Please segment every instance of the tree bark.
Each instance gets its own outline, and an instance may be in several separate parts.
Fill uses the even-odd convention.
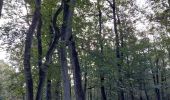
[[[85,71],[84,78],[84,94],[85,100],[86,100],[86,96],[87,84],[87,72],[86,73]],[[85,67],[86,71],[87,71],[87,67],[86,69]]]
[[[64,41],[62,41],[69,45],[70,55],[71,63],[73,70],[74,86],[75,90],[76,100],[84,100],[84,95],[82,87],[81,80],[80,68],[79,64],[78,57],[76,49],[75,43],[72,38],[73,38],[72,35],[72,20],[74,8],[76,1],[74,0],[70,0],[68,1],[64,1],[64,6],[63,21],[62,29],[61,32],[63,36],[64,34]],[[61,53],[64,49],[60,51]],[[62,54],[66,54],[65,52]]]
[[[104,55],[103,52],[103,44],[102,40],[103,42],[102,38],[102,34],[101,36],[102,32],[102,13],[100,7],[99,1],[98,0],[98,5],[99,19],[99,33],[100,37],[99,40],[100,48],[101,58],[102,62],[100,63],[103,63],[103,58],[104,60],[103,55]],[[101,70],[100,75],[101,88],[100,86],[101,89],[101,96],[102,100],[107,100],[105,90],[104,83],[103,85],[104,81],[104,74]],[[99,64],[101,65],[102,68],[103,66],[103,64]]]
[[[92,88],[90,89],[89,90],[89,100],[93,100],[92,97],[93,96],[92,92]]]
[[[56,85],[55,94],[55,100],[63,100],[59,97],[61,97],[61,89],[60,91],[61,87],[61,81],[58,81]]]
[[[130,92],[131,100],[134,100],[134,93],[132,83],[130,83]]]
[[[140,79],[138,79],[139,83],[139,88],[140,100],[143,100],[142,91],[142,80]]]
[[[106,97],[105,88],[103,84],[104,78],[105,77],[100,77],[101,83],[101,88],[100,86],[101,90],[102,100],[107,100]]]
[[[41,78],[43,75],[42,76],[43,72],[41,67],[42,65],[42,42],[41,38],[43,38],[41,36],[42,32],[41,34],[42,21],[40,17],[39,22],[37,28],[37,33],[38,47],[38,60],[39,74],[39,80],[41,80]],[[39,96],[39,92],[37,95]],[[36,97],[37,97],[37,96],[36,95]]]
[[[166,82],[167,84],[166,79],[166,70],[165,66],[166,68],[165,62],[163,57],[162,61],[162,65],[161,69],[162,67],[161,72],[161,90],[162,100],[166,100],[167,99],[166,96],[167,95],[166,88]]]
[[[66,1],[64,0],[63,5],[64,5],[63,18],[63,23],[61,29],[61,45],[59,49],[59,55],[61,67],[61,73],[63,84],[63,89],[64,91],[63,96],[63,100],[71,100],[71,97],[70,90],[71,92],[70,88],[71,90],[70,86],[70,82],[68,72],[67,58],[66,45],[68,41],[67,39],[66,41],[66,38],[69,33],[70,36],[69,29],[69,24],[71,24],[70,20],[72,15],[70,13],[69,8],[68,1]]]
[[[47,81],[47,85],[46,89],[47,87],[46,96],[46,100],[52,100],[51,87],[51,80],[49,78]]]
[[[161,96],[159,86],[158,88],[159,82],[159,72],[158,74],[159,70],[158,68],[159,64],[158,66],[159,60],[160,59],[156,59],[156,63],[155,61],[156,65],[156,73],[153,74],[154,85],[157,86],[155,88],[155,92],[157,100],[161,100]]]
[[[24,57],[24,72],[26,83],[26,100],[33,100],[34,96],[33,95],[33,82],[31,70],[30,57],[31,59],[31,48],[33,36],[33,34],[36,28],[38,22],[41,15],[40,14],[40,10],[41,0],[35,0],[36,6],[32,20],[32,22],[26,34],[25,46]]]
[[[149,100],[149,96],[147,91],[146,88],[146,83],[144,81],[143,86],[144,84],[144,90],[146,98],[146,100]]]
[[[121,57],[121,56],[120,52],[121,54],[120,49],[120,37],[117,29],[117,25],[116,10],[116,4],[115,0],[111,0],[113,1],[111,2],[108,0],[107,0],[110,5],[111,9],[112,7],[113,12],[114,26],[115,37],[116,53],[117,62],[118,74],[118,87],[120,87],[120,89],[118,89],[118,100],[125,100],[124,95],[124,91],[122,89],[122,84],[123,82],[121,73],[122,67],[120,63]]]
[[[81,75],[79,63],[78,59],[78,55],[76,49],[75,43],[71,38],[71,43],[69,43],[70,54],[71,58],[71,62],[73,70],[74,85],[75,89],[76,100],[84,100],[84,98],[85,100],[84,95],[81,82]]]
[[[60,35],[59,37],[60,32],[58,27],[53,23],[57,23],[56,22],[56,20],[58,16],[62,10],[62,5],[61,5],[54,15],[52,21],[52,31],[53,29],[52,33],[54,34],[54,38],[50,41],[52,41],[49,47],[45,57],[46,58],[44,63],[40,66],[40,77],[38,87],[36,98],[36,100],[41,100],[42,96],[43,89],[45,81],[47,74],[48,67],[49,65],[52,61],[52,55],[56,48],[56,46],[58,42]],[[55,22],[53,22],[54,20]]]
[[[59,54],[60,52],[59,56],[60,56],[61,70],[61,75],[62,73],[61,77],[62,75],[63,85],[64,92],[63,96],[63,100],[71,100],[71,96],[70,91],[71,87],[70,89],[70,82],[68,72],[67,58],[66,47],[64,45],[66,44],[62,44],[62,46],[60,48]],[[62,39],[63,41],[63,36]]]

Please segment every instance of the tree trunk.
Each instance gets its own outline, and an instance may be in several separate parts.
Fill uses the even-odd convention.
[[[63,91],[64,89],[63,96],[63,100],[71,100],[71,97],[70,90],[71,92],[70,83],[68,72],[67,58],[66,45],[68,41],[68,37],[69,37],[71,33],[70,34],[71,30],[70,32],[70,26],[71,22],[72,14],[70,11],[68,3],[70,2],[67,1],[62,2],[64,3],[63,6],[64,4],[63,19],[63,23],[61,29],[61,45],[59,49],[59,55],[61,67],[61,73],[63,84]]]
[[[92,93],[92,89],[93,88],[89,89],[89,100],[93,100],[92,97],[93,96]]]
[[[63,85],[64,92],[63,96],[63,100],[71,100],[70,87],[70,82],[68,72],[67,57],[66,51],[66,47],[64,46],[65,44],[61,46],[60,49],[60,53],[59,51],[60,55],[59,53],[60,57],[61,69],[61,75],[62,73],[61,77],[62,75]]]
[[[134,93],[132,83],[130,83],[130,92],[131,100],[134,100]]]
[[[142,81],[141,83],[142,80],[141,79],[137,81],[139,81],[139,90],[140,94],[139,92],[140,96],[140,100],[143,100],[142,91]]]
[[[159,69],[158,68],[159,64],[158,66],[159,60],[160,59],[156,59],[156,63],[155,61],[156,65],[156,71],[153,75],[154,84],[156,87],[155,88],[155,92],[157,100],[161,100],[161,96],[159,86],[158,88],[159,82]]]
[[[146,83],[144,81],[143,86],[144,84],[144,90],[146,98],[146,100],[149,100],[149,96],[147,91],[146,88]]]
[[[121,54],[120,49],[120,39],[119,34],[117,29],[117,25],[116,10],[116,4],[115,0],[112,0],[112,4],[109,0],[107,0],[110,5],[111,9],[112,7],[113,12],[114,26],[115,38],[116,52],[117,63],[118,73],[118,87],[120,87],[120,89],[118,89],[118,100],[125,100],[124,95],[124,91],[121,89],[123,88],[122,85],[123,82],[121,72],[122,74],[122,67],[120,63],[121,57],[121,56],[120,52]]]
[[[72,64],[73,72],[74,84],[75,90],[76,100],[84,100],[84,95],[82,87],[81,80],[80,68],[79,64],[78,57],[75,44],[73,40],[72,39],[72,20],[75,3],[75,0],[71,0],[69,1],[64,1],[64,6],[63,19],[63,23],[62,27],[61,32],[64,37],[64,39],[62,39],[62,41],[68,43],[69,48],[70,52],[71,66]],[[66,55],[66,52],[63,52],[64,55]],[[60,50],[61,53],[64,49],[61,49],[63,50]],[[65,44],[64,46],[61,48],[65,48]]]
[[[47,87],[46,92],[46,100],[51,100],[52,99],[51,88],[51,80],[49,78],[47,81],[47,85],[46,89]]]
[[[99,19],[99,37],[100,35],[99,41],[100,47],[101,59],[102,60],[100,65],[99,63],[100,68],[104,66],[103,63],[103,58],[104,60],[103,55],[104,55],[103,52],[103,44],[102,40],[103,42],[102,38],[102,34],[101,36],[102,32],[102,13],[100,7],[100,3],[98,0],[98,5]],[[100,75],[101,88],[100,86],[101,93],[101,96],[102,100],[106,100],[106,97],[105,88],[103,84],[104,84],[104,74],[101,70]]]
[[[41,100],[42,98],[43,89],[45,82],[47,71],[47,69],[42,69],[42,70],[39,74],[41,75],[39,81],[37,93],[36,98],[36,100]],[[48,68],[48,66],[43,64],[41,67],[46,68]]]
[[[39,76],[40,74],[39,79],[38,89],[37,91],[36,100],[41,100],[42,96],[43,89],[45,82],[47,74],[48,67],[49,65],[52,61],[52,55],[55,50],[56,46],[58,42],[59,36],[59,32],[60,34],[58,27],[56,25],[56,20],[58,16],[62,10],[62,4],[56,12],[55,15],[52,20],[52,27],[53,31],[52,32],[54,35],[53,39],[50,41],[52,41],[50,45],[49,46],[48,50],[45,57],[46,58],[44,63],[40,66],[40,71]],[[54,22],[55,20],[55,23]]]
[[[162,65],[161,69],[162,67],[161,72],[161,90],[162,100],[166,100],[167,98],[166,97],[167,93],[166,88],[166,82],[167,84],[166,79],[166,67],[165,62],[163,57],[162,61]]]
[[[87,72],[85,72],[84,77],[84,94],[85,100],[86,100],[86,96],[87,84]],[[84,68],[86,69],[88,68]],[[86,70],[86,71],[87,71],[88,70]]]
[[[70,55],[71,59],[71,63],[73,70],[74,85],[75,89],[76,100],[84,100],[84,95],[81,82],[81,75],[79,63],[78,59],[78,55],[76,49],[75,42],[73,40],[72,38],[70,42],[72,43],[69,43]]]
[[[101,92],[102,100],[107,100],[106,97],[104,85],[103,86],[104,77],[101,77],[100,81],[101,79]]]
[[[61,100],[61,97],[60,99],[61,95],[61,89],[60,91],[61,87],[61,82],[59,80],[56,84],[55,93],[55,97],[54,95],[55,99],[53,100]]]
[[[154,91],[155,89],[155,93],[157,100],[160,100],[159,91],[157,88],[158,87],[155,87]],[[153,75],[152,78],[153,76],[154,85],[156,86],[156,78],[154,73]]]
[[[24,72],[26,83],[26,100],[33,100],[34,96],[33,98],[33,82],[31,70],[30,57],[31,59],[31,48],[33,36],[33,34],[35,30],[40,17],[40,10],[41,0],[35,0],[36,4],[36,8],[34,12],[33,19],[32,17],[32,22],[30,26],[26,35],[25,45],[24,58]]]
[[[40,16],[39,22],[37,28],[37,34],[38,48],[38,60],[39,74],[39,79],[40,81],[43,73],[41,66],[42,66],[42,43],[41,36],[42,32],[41,34],[42,20]],[[38,93],[37,95],[39,96],[41,94]],[[36,97],[37,97],[37,96],[36,95]]]

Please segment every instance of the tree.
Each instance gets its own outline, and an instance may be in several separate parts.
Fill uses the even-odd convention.
[[[117,0],[99,0],[95,1],[91,0],[37,0],[33,1],[29,0],[18,1],[12,0],[5,0],[3,3],[3,16],[0,18],[5,22],[0,25],[0,36],[3,46],[0,48],[5,48],[10,55],[9,65],[14,67],[7,68],[8,65],[4,65],[7,70],[0,71],[0,76],[3,81],[0,85],[1,92],[6,100],[12,98],[12,99],[43,100],[43,99],[50,100],[56,99],[71,100],[108,100],[112,99],[121,100],[169,100],[169,57],[170,52],[169,23],[169,2],[164,0],[158,1],[148,0],[147,2],[138,0],[133,1]],[[6,76],[3,79],[1,76]]]

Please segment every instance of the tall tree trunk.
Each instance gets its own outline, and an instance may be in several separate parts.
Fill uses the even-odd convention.
[[[124,91],[121,89],[123,88],[122,85],[123,82],[122,77],[122,73],[121,75],[122,71],[121,72],[122,68],[122,67],[120,63],[121,58],[120,45],[120,39],[119,34],[117,29],[117,25],[116,10],[116,4],[115,0],[112,0],[112,2],[108,0],[107,0],[110,5],[111,9],[112,7],[113,12],[114,26],[115,38],[116,52],[117,63],[118,73],[118,87],[120,87],[120,89],[118,89],[118,100],[125,100],[124,95]]]
[[[88,63],[86,60],[83,60],[83,61],[85,65],[84,64],[84,69],[85,69],[83,78],[84,80],[84,84],[83,88],[84,94],[84,98],[85,100],[88,99],[87,95],[88,97],[87,88],[87,81],[88,81],[87,77],[87,73],[88,69],[87,71]],[[83,51],[84,49],[84,42],[81,47],[82,49]],[[89,49],[91,47],[88,46],[87,48]]]
[[[142,81],[141,83],[142,80],[141,79],[137,81],[139,81],[139,88],[140,100],[143,100],[142,91]]]
[[[61,5],[54,15],[53,19],[52,20],[52,30],[53,30],[52,32],[54,35],[53,39],[50,41],[52,41],[50,45],[49,46],[48,50],[45,57],[46,58],[44,63],[40,66],[40,71],[39,76],[40,74],[39,78],[40,76],[38,87],[36,98],[36,100],[41,100],[42,96],[43,89],[45,82],[47,74],[48,67],[49,65],[52,61],[52,55],[55,50],[57,44],[59,39],[59,33],[60,35],[59,29],[56,25],[56,20],[58,16],[62,10],[62,5]]]
[[[86,95],[87,85],[87,72],[85,72],[84,77],[84,94],[85,100],[86,100],[86,96],[88,95]],[[84,68],[86,69],[88,68]],[[86,70],[86,71],[87,71],[88,70]]]
[[[146,100],[149,100],[148,90],[147,92],[146,87],[146,83],[144,81],[143,86],[144,84],[144,90],[146,98]]]
[[[58,81],[56,85],[55,94],[55,100],[63,100],[59,97],[61,97],[61,93],[60,95],[61,92],[60,88],[61,90],[61,81]]]
[[[165,94],[165,92],[164,85],[165,87],[164,82],[164,76],[162,72],[161,73],[161,91],[162,99],[165,100],[166,99]]]
[[[64,89],[63,96],[63,100],[71,100],[71,97],[70,90],[71,92],[70,83],[68,72],[67,58],[66,45],[68,41],[69,40],[65,38],[68,38],[70,36],[70,32],[69,34],[70,31],[69,24],[71,24],[71,19],[72,15],[70,11],[72,9],[69,9],[69,3],[70,5],[69,1],[65,1],[65,0],[63,2],[64,9],[63,14],[63,23],[61,29],[61,41],[62,43],[59,49],[59,55],[61,67],[61,73],[63,84],[63,91]],[[69,36],[67,36],[68,34]]]
[[[90,89],[89,90],[89,100],[93,100],[92,97],[93,96],[92,92],[92,88]]]
[[[30,57],[31,59],[31,48],[33,36],[33,34],[35,30],[40,17],[41,16],[40,13],[41,0],[35,0],[36,8],[34,12],[33,19],[32,17],[32,22],[26,34],[25,46],[24,57],[24,72],[26,83],[26,100],[33,100],[34,96],[33,98],[33,82],[31,70]]]
[[[134,95],[133,82],[129,80],[129,84],[130,90],[129,88],[129,93],[131,100],[132,100],[136,99],[134,97]],[[129,70],[130,66],[129,56],[126,56],[126,61],[128,69],[127,74],[128,72],[127,76],[129,79],[132,78],[132,74],[131,76],[132,73],[130,69]]]
[[[99,19],[99,37],[100,35],[99,42],[100,46],[101,60],[102,60],[101,63],[103,63],[103,58],[104,60],[103,55],[104,55],[103,52],[103,46],[102,33],[102,13],[100,7],[100,3],[98,0],[98,5]],[[101,88],[100,86],[101,90],[100,88],[101,92],[101,96],[102,100],[106,100],[106,96],[104,84],[104,73],[102,72],[100,72],[100,76]],[[104,66],[103,64],[98,65],[100,66],[100,68]]]
[[[63,82],[63,90],[64,88],[63,100],[71,100],[70,87],[70,82],[68,72],[67,57],[65,44],[63,44],[60,48],[59,54],[60,52],[59,56],[60,55],[61,70],[61,74]],[[64,38],[63,36],[62,39]]]
[[[85,100],[84,95],[81,82],[81,75],[79,63],[78,56],[76,49],[75,42],[73,40],[72,38],[70,42],[72,43],[69,43],[70,54],[71,60],[71,64],[73,68],[73,72],[74,84],[75,90],[76,100],[84,100],[84,98]]]
[[[103,84],[104,78],[105,77],[100,77],[101,82],[101,86],[100,89],[101,87],[101,92],[102,100],[107,100],[106,97],[105,88]]]
[[[161,90],[162,100],[166,100],[167,98],[166,97],[167,93],[166,88],[166,82],[167,84],[166,79],[166,67],[165,62],[163,57],[162,61],[162,65],[161,69],[162,67],[161,72]]]
[[[39,74],[41,75],[39,81],[37,93],[36,98],[36,100],[41,100],[42,98],[43,89],[46,77],[47,69],[42,69],[42,70]],[[46,68],[49,66],[45,65],[44,67],[43,63],[41,67]]]
[[[43,73],[41,66],[42,66],[42,46],[41,33],[42,35],[41,30],[42,24],[42,20],[40,17],[39,22],[37,28],[37,33],[38,47],[38,60],[39,74],[39,79],[40,81]],[[38,95],[39,97],[39,92]],[[37,96],[36,95],[36,97],[37,97]]]
[[[134,93],[132,83],[130,83],[130,92],[131,100],[134,100]]]
[[[156,59],[156,63],[155,61],[156,65],[156,70],[155,74],[153,74],[154,85],[157,86],[155,88],[155,92],[157,100],[161,100],[161,96],[159,86],[158,88],[159,82],[159,70],[158,65],[159,67],[158,62],[159,64],[159,59]]]
[[[64,1],[64,8],[63,19],[63,23],[62,27],[61,32],[64,36],[64,42],[68,43],[69,48],[70,52],[71,65],[72,65],[73,70],[74,86],[75,90],[76,100],[84,100],[84,95],[82,87],[81,80],[80,68],[79,64],[78,57],[75,44],[72,38],[73,37],[72,34],[72,20],[74,8],[76,2],[74,1],[76,0],[71,0],[67,1]],[[62,53],[62,50],[61,51]]]
[[[46,100],[52,100],[51,87],[51,80],[49,78],[47,81],[47,85],[46,89],[47,87],[46,92]]]
[[[154,90],[155,90],[156,99],[159,100],[160,100],[159,90],[156,86]],[[156,75],[154,73],[153,75],[152,78],[153,76],[154,85],[157,86],[156,77]]]

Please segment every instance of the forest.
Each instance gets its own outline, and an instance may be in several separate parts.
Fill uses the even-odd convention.
[[[0,100],[170,100],[170,0],[0,0]]]

